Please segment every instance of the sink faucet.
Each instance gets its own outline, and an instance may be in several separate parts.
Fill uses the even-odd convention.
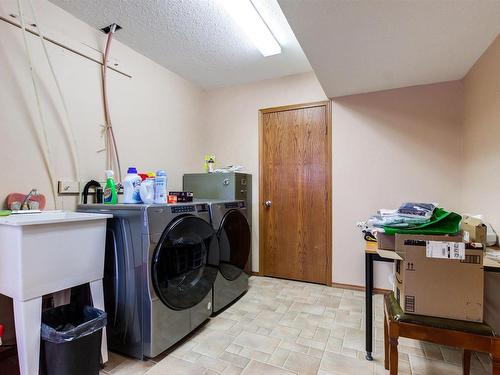
[[[21,210],[29,210],[28,201],[29,203],[29,198],[32,196],[38,196],[39,194],[37,189],[35,188],[33,188],[26,196],[21,204]]]

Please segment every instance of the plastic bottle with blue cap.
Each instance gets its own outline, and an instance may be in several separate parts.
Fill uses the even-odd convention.
[[[139,176],[135,167],[129,167],[125,178],[123,182],[124,196],[123,203],[132,204],[138,204],[142,202],[140,196],[140,185],[142,180],[140,176]]]

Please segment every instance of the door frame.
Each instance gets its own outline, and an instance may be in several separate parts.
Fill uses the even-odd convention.
[[[315,107],[325,107],[326,119],[326,143],[327,147],[326,162],[325,169],[326,167],[327,192],[326,205],[327,203],[325,228],[326,232],[326,286],[332,286],[332,259],[333,255],[332,242],[332,103],[329,99],[328,101],[323,101],[261,109],[259,111],[258,135],[259,139],[259,238],[259,275],[264,276],[264,242],[263,238],[264,228],[264,222],[263,218],[264,210],[263,204],[261,201],[263,197],[263,127],[263,115],[267,113],[281,112],[298,109],[303,109]]]

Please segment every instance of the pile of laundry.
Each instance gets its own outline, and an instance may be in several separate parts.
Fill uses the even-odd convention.
[[[462,218],[459,214],[446,211],[435,203],[422,203],[408,202],[403,204],[397,209],[381,209],[366,221],[357,223],[357,226],[362,230],[365,240],[372,241],[376,241],[376,233],[381,233],[394,234],[398,233],[411,234],[432,234],[436,235],[447,234],[457,234],[460,230],[460,222]]]

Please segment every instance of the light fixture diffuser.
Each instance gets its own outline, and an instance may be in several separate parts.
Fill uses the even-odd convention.
[[[265,22],[251,1],[252,0],[219,0],[229,14],[252,41],[262,54],[264,57],[275,55],[281,53],[281,47]]]

